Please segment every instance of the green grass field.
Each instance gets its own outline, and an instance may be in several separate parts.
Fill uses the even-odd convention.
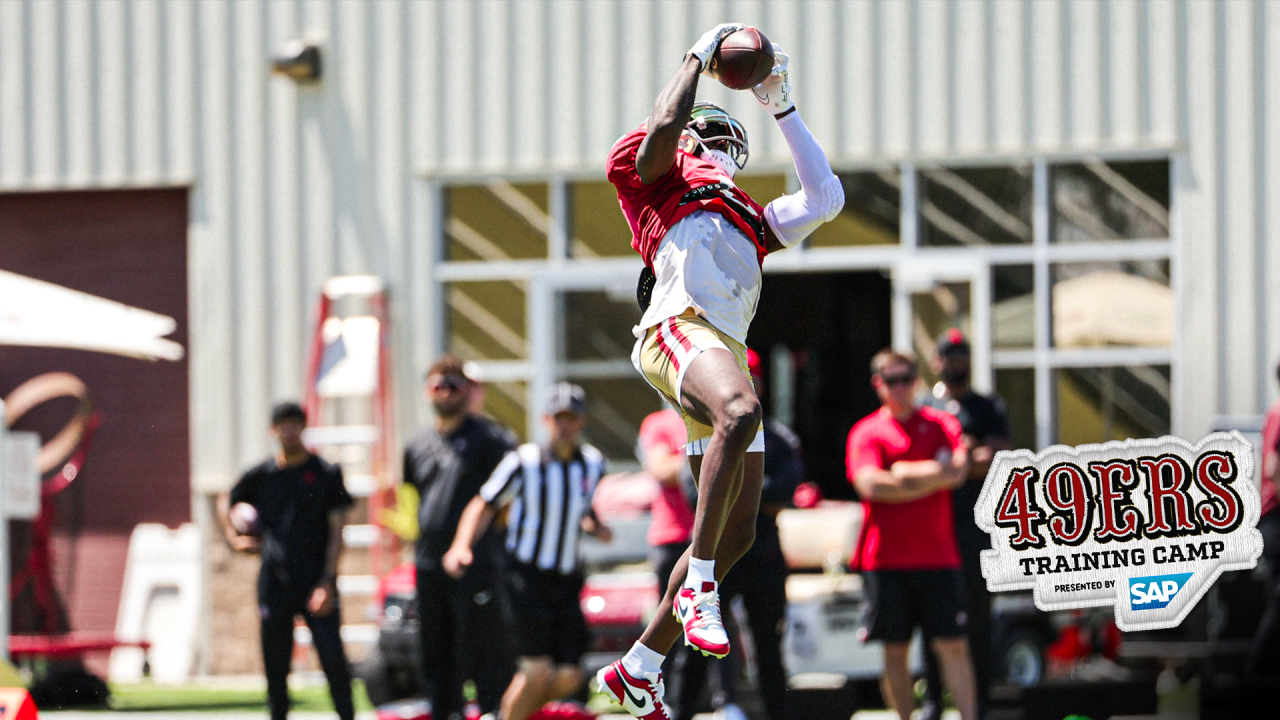
[[[135,684],[112,684],[110,704],[100,710],[138,712],[221,712],[262,710],[265,706],[265,690],[198,686],[170,686],[144,682]],[[332,706],[326,685],[291,688],[292,709],[298,711],[331,711]],[[356,680],[353,688],[356,711],[372,710],[362,684]]]

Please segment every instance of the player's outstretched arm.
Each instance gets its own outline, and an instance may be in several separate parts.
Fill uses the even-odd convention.
[[[666,175],[673,165],[680,137],[689,119],[695,96],[701,67],[696,57],[691,55],[686,57],[680,68],[661,90],[649,115],[647,126],[648,131],[638,148],[636,158],[636,170],[642,182],[648,185]]]
[[[685,56],[681,66],[659,93],[648,119],[648,131],[637,150],[636,169],[641,181],[647,186],[665,175],[674,163],[680,137],[689,119],[695,99],[699,74],[705,71],[708,63],[723,39],[728,35],[744,26],[738,23],[720,24],[704,34]]]
[[[776,63],[771,75],[753,90],[754,96],[776,119],[792,154],[801,188],[798,192],[778,198],[768,204],[765,209],[768,231],[768,250],[772,252],[793,245],[806,237],[824,223],[834,219],[843,207],[844,193],[839,179],[832,171],[824,152],[801,119],[792,99],[787,67],[789,58],[775,42],[773,47]]]

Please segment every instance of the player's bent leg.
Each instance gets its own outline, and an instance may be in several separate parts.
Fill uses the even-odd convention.
[[[502,717],[506,720],[525,720],[537,711],[547,700],[548,692],[552,684],[554,670],[551,657],[522,657],[517,660],[517,670],[506,693],[503,697]]]
[[[743,457],[760,430],[761,409],[751,384],[734,354],[723,348],[711,348],[695,357],[686,369],[681,389],[682,404],[691,417],[712,427],[701,462],[688,574],[671,608],[683,627],[686,643],[705,654],[719,658],[728,654],[730,647],[721,617],[718,592],[717,556],[726,550],[734,553],[730,565],[745,551],[740,538],[721,549],[726,523],[742,488]]]

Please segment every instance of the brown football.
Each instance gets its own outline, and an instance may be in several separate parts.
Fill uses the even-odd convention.
[[[774,63],[774,57],[771,43],[758,29],[748,26],[725,37],[710,62],[709,67],[713,76],[723,84],[731,89],[740,90],[753,87],[763,81],[771,73]]]

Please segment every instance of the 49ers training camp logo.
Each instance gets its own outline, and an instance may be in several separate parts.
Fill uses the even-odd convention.
[[[1238,432],[1210,434],[1194,446],[1175,436],[1075,447],[1055,446],[1035,455],[1028,451],[997,453],[974,511],[977,525],[992,536],[992,549],[981,552],[982,573],[991,591],[1033,589],[1037,608],[1053,610],[1115,605],[1118,628],[1127,631],[1176,627],[1224,570],[1253,569],[1262,550],[1262,537],[1255,527],[1261,513],[1252,448]]]

